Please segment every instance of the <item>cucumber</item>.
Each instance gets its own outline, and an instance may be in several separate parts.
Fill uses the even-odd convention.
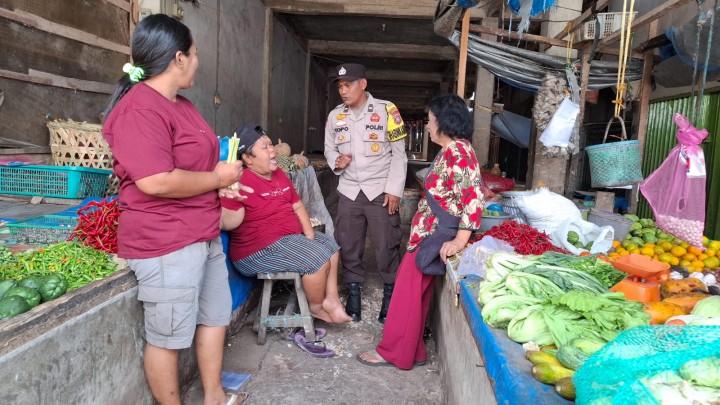
[[[550,354],[554,356],[556,356],[557,348],[557,346],[553,344],[549,345],[546,345],[541,347],[540,350],[542,352]]]
[[[536,380],[546,384],[555,384],[559,380],[563,378],[570,377],[574,374],[574,371],[561,366],[553,365],[545,363],[537,364],[532,367],[531,373]]]
[[[576,397],[576,392],[574,383],[571,377],[566,377],[561,379],[556,382],[555,387],[556,391],[562,398],[575,401]]]
[[[576,370],[587,360],[588,356],[579,349],[575,347],[570,345],[566,345],[559,348],[556,356],[560,363],[565,367],[572,370]]]
[[[534,364],[550,364],[560,366],[562,365],[560,363],[554,355],[545,352],[539,351],[527,351],[526,354],[526,358]]]

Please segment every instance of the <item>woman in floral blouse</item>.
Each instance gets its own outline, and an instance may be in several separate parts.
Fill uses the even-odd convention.
[[[466,244],[472,232],[480,227],[482,216],[483,196],[480,190],[481,180],[478,162],[470,141],[473,131],[472,117],[462,99],[453,95],[436,96],[430,103],[428,127],[431,140],[442,147],[431,166],[425,179],[426,195],[418,204],[418,211],[414,216],[407,251],[400,264],[382,338],[376,349],[357,355],[358,360],[365,365],[378,366],[392,365],[401,369],[410,369],[415,365],[425,364],[427,357],[423,337],[435,276],[443,273],[446,259],[460,251]]]

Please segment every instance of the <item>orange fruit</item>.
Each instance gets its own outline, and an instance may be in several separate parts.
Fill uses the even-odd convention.
[[[702,261],[703,260],[707,259],[708,257],[708,255],[704,253],[700,253],[702,254],[697,255],[697,259]]]
[[[629,251],[631,252],[629,253],[634,254],[640,254],[641,250],[638,248],[636,248]]]
[[[659,260],[659,256],[660,255],[656,254],[651,258],[654,260]]]
[[[663,253],[659,255],[659,260],[664,263],[671,263],[671,262],[673,258],[677,259],[669,253]]]
[[[615,248],[619,247],[620,245],[621,247],[621,242],[616,240],[615,239],[612,243],[612,246]]]
[[[645,243],[643,246],[643,248],[651,248],[651,249],[655,247],[656,245],[653,243]]]
[[[682,241],[679,245],[684,248],[687,249],[690,245],[686,242]]]
[[[679,258],[683,256],[687,253],[686,249],[681,246],[674,246],[671,250],[671,254],[674,256]]]
[[[720,250],[720,241],[714,240],[712,241],[710,241],[708,245],[708,248],[713,250],[716,251]]]
[[[668,252],[673,248],[673,244],[669,242],[665,241],[658,244],[662,247],[665,252]]]
[[[685,260],[681,260],[679,264],[681,267],[686,268],[691,267],[691,261]]]
[[[689,246],[687,249],[689,253],[691,253],[697,256],[701,254],[702,254],[702,250],[694,246]]]
[[[653,249],[649,247],[644,247],[640,252],[643,256],[652,257],[655,253],[654,249]]]
[[[691,263],[692,267],[699,269],[703,269],[705,266],[704,262],[699,260],[696,260]]]
[[[692,261],[696,260],[696,256],[695,255],[691,253],[688,253],[684,255],[683,254],[682,259],[693,262]]]
[[[717,251],[713,249],[708,248],[705,252],[705,254],[709,257],[716,257]]]
[[[673,256],[670,263],[673,266],[678,266],[680,263],[680,259],[677,257],[675,257]]]
[[[618,258],[619,257],[621,256],[617,253],[613,252],[614,253],[609,253],[608,256],[609,258],[613,259],[613,260]]]
[[[623,250],[619,252],[619,255],[622,256],[626,256],[630,254],[630,252],[626,250]]]

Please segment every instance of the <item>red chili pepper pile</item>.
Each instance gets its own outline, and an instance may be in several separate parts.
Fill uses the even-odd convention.
[[[490,236],[507,242],[514,247],[517,253],[524,255],[539,255],[548,251],[552,251],[569,254],[567,251],[552,244],[548,235],[530,226],[519,223],[513,220],[508,220],[499,225],[495,226],[483,234],[483,236]]]
[[[89,247],[109,253],[117,253],[117,230],[119,215],[118,199],[109,200],[105,199],[101,201],[94,201],[89,203],[78,211],[78,224],[68,239],[68,241],[77,240]]]

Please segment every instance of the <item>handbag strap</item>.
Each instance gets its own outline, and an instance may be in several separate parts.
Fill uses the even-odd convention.
[[[606,127],[604,136],[603,140],[603,144],[607,142],[606,141],[610,127],[613,121],[616,119],[618,120],[621,126],[622,133],[621,138],[622,142],[627,140],[627,136],[624,121],[620,116],[616,115],[609,120]]]

